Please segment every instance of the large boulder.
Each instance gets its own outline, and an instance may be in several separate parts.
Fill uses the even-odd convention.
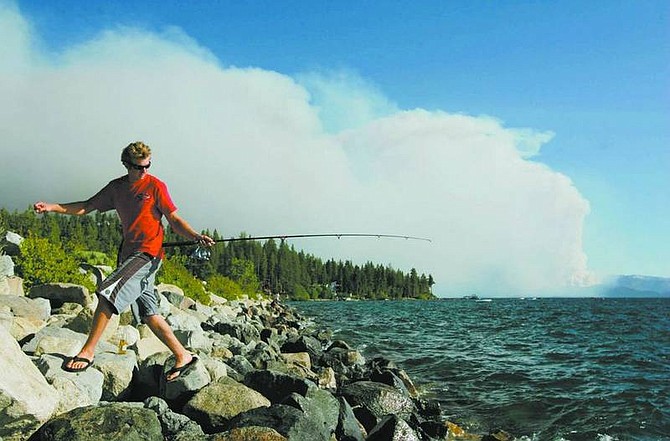
[[[157,337],[152,333],[147,335],[141,336],[139,340],[135,344],[137,351],[138,356],[140,360],[145,360],[154,355],[159,353],[170,352],[169,348]]]
[[[8,295],[25,296],[23,278],[16,276],[9,276],[5,278],[5,282],[8,288]]]
[[[294,353],[307,352],[310,356],[312,363],[316,365],[323,352],[321,342],[313,337],[303,335],[297,338],[290,339],[281,346],[281,353]]]
[[[288,439],[272,428],[255,426],[235,428],[229,431],[212,435],[209,439],[209,441],[288,441]]]
[[[194,331],[202,331],[201,325],[202,321],[192,313],[173,308],[170,314],[166,320],[173,330]]]
[[[104,405],[84,407],[74,409],[51,420],[40,428],[33,438],[36,441],[164,441],[160,422],[155,412],[143,407],[141,403],[109,403]]]
[[[421,441],[420,437],[410,426],[407,422],[395,415],[386,415],[369,434],[365,441]]]
[[[137,400],[143,400],[154,395],[158,395],[160,386],[160,378],[163,371],[163,367],[172,354],[168,351],[155,353],[140,361],[134,382],[133,391],[133,398]]]
[[[131,392],[131,385],[134,373],[137,369],[137,358],[135,353],[131,351],[127,351],[123,354],[106,352],[96,355],[94,367],[104,375],[104,382],[102,388],[102,400],[107,401],[118,401],[127,398]]]
[[[18,344],[5,328],[0,326],[0,357],[2,361],[2,375],[0,375],[0,438],[6,441],[24,439],[48,419],[57,409],[59,401],[58,393],[48,382],[32,362],[29,357],[24,354]]]
[[[175,408],[180,408],[199,390],[207,385],[211,382],[211,377],[204,363],[199,359],[191,369],[180,375],[174,380],[170,382],[166,381],[165,377],[168,371],[174,367],[176,361],[173,355],[166,360],[159,381],[159,396],[175,406]]]
[[[252,324],[237,321],[233,322],[215,322],[211,328],[212,329],[220,334],[229,335],[236,338],[246,344],[258,341],[260,340],[260,330]],[[207,324],[203,324],[204,329],[211,329],[205,327]]]
[[[43,320],[33,319],[22,317],[13,317],[12,323],[10,328],[10,332],[15,339],[20,342],[28,337],[37,333],[47,325],[47,322]]]
[[[5,253],[10,256],[18,256],[20,253],[20,246],[24,239],[19,234],[9,231],[8,231],[0,236],[0,247],[3,251]]]
[[[80,285],[68,283],[49,283],[36,285],[31,288],[28,293],[28,298],[44,298],[50,301],[52,308],[58,308],[67,302],[80,304],[87,307],[93,303],[93,296],[89,293],[88,289]]]
[[[0,279],[3,279],[7,277],[13,276],[15,275],[14,270],[14,263],[11,257],[7,255],[0,255]]]
[[[32,299],[21,296],[7,295],[2,295],[0,298],[0,306],[7,306],[11,309],[13,316],[23,317],[31,319],[46,320],[48,319],[51,313],[51,307],[48,300],[44,299]]]
[[[330,438],[324,438],[323,428],[315,424],[313,420],[307,418],[303,412],[296,408],[291,406],[279,404],[274,404],[269,407],[261,407],[239,414],[230,421],[227,426],[230,431],[245,427],[265,427],[274,429],[280,434],[292,441],[330,441]]]
[[[158,397],[152,396],[144,401],[145,407],[154,411],[157,415],[162,427],[163,435],[166,441],[201,441],[207,438],[201,427],[197,423],[186,416],[172,411],[166,402]]]
[[[97,404],[100,400],[102,394],[104,379],[104,375],[92,366],[84,371],[75,373],[64,371],[62,367],[67,357],[46,354],[42,354],[35,362],[35,364],[44,377],[54,388],[58,392],[59,398],[58,413],[63,413],[75,408]]]
[[[336,438],[340,441],[364,441],[365,437],[364,429],[363,428],[356,418],[350,405],[343,397],[337,397],[340,405],[339,408],[338,421],[336,429]]]
[[[313,387],[311,387],[304,396],[295,393],[290,395],[282,404],[290,405],[297,408],[303,412],[304,418],[309,419],[314,427],[320,428],[322,439],[330,439],[331,435],[335,433],[338,424],[339,410],[340,406],[339,402],[330,392]]]
[[[167,284],[162,283],[156,286],[156,290],[163,296],[167,299],[169,303],[180,309],[185,310],[194,307],[196,303],[195,301],[185,296],[184,291],[179,287],[175,285]]]
[[[270,401],[258,392],[228,377],[223,377],[217,381],[209,384],[197,392],[188,402],[183,409],[183,413],[199,423],[207,433],[211,433],[223,431],[227,422],[240,413],[263,406],[270,406]]]
[[[341,394],[351,405],[357,418],[364,426],[369,431],[375,427],[383,417],[390,414],[399,416],[404,419],[408,419],[415,410],[415,406],[411,398],[392,387],[385,384],[368,381],[359,381],[347,385],[341,388]]]
[[[11,312],[11,309],[7,306],[0,306],[0,326],[11,333],[11,329],[15,318]],[[17,340],[15,336],[16,341]]]
[[[206,332],[199,328],[195,330],[187,330],[175,329],[174,334],[181,344],[191,349],[209,353],[212,349],[214,341],[209,338]]]
[[[303,396],[307,394],[308,389],[316,386],[311,381],[298,377],[274,371],[266,370],[258,370],[249,372],[245,377],[244,383],[249,387],[259,392],[266,397],[273,403],[280,403],[292,393],[297,393]]]
[[[47,354],[60,354],[66,356],[73,356],[78,354],[86,340],[87,336],[86,334],[76,332],[69,329],[47,326],[39,331],[30,341],[23,345],[23,351],[27,353],[36,355]],[[104,341],[100,341],[97,346],[96,351],[101,352],[109,351],[114,352],[118,349],[116,347]]]

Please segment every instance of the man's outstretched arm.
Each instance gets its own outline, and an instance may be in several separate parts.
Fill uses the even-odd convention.
[[[39,214],[41,213],[52,212],[63,214],[78,215],[84,215],[94,210],[93,208],[89,203],[89,201],[81,201],[69,203],[50,203],[39,201],[34,204],[34,211]]]
[[[200,234],[196,231],[182,218],[175,211],[166,216],[166,217],[173,231],[185,238],[189,240],[197,241],[202,245],[211,246],[215,243],[213,239],[206,235]]]

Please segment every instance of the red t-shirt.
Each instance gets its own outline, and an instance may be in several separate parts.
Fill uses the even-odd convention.
[[[119,215],[123,230],[123,244],[120,254],[120,262],[136,251],[145,252],[155,257],[162,257],[163,227],[161,221],[162,215],[168,215],[177,209],[170,196],[166,185],[159,179],[151,175],[146,175],[141,179],[131,185],[126,175],[111,181],[99,192],[88,201],[93,207],[101,212],[115,209]]]

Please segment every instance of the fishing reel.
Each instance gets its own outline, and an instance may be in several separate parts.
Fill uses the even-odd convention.
[[[189,258],[200,262],[206,262],[210,260],[211,256],[211,251],[208,247],[197,246],[190,255]]]

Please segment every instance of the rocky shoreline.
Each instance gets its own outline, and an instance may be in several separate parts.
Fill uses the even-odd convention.
[[[502,431],[484,435],[468,434],[455,424],[444,420],[438,404],[421,398],[410,377],[391,360],[380,358],[368,360],[342,340],[334,340],[329,330],[309,328],[307,320],[290,307],[276,301],[256,300],[227,301],[214,296],[211,306],[195,303],[173,285],[157,285],[163,314],[182,343],[200,358],[193,369],[168,384],[163,377],[175,362],[170,352],[144,325],[132,326],[130,313],[115,316],[97,350],[94,365],[82,373],[67,373],[61,368],[66,358],[77,354],[86,336],[97,299],[82,286],[63,284],[37,285],[24,294],[21,282],[9,274],[11,289],[0,294],[0,350],[4,375],[0,375],[0,441],[155,440],[186,441],[304,440],[317,441],[507,440],[512,438]]]

